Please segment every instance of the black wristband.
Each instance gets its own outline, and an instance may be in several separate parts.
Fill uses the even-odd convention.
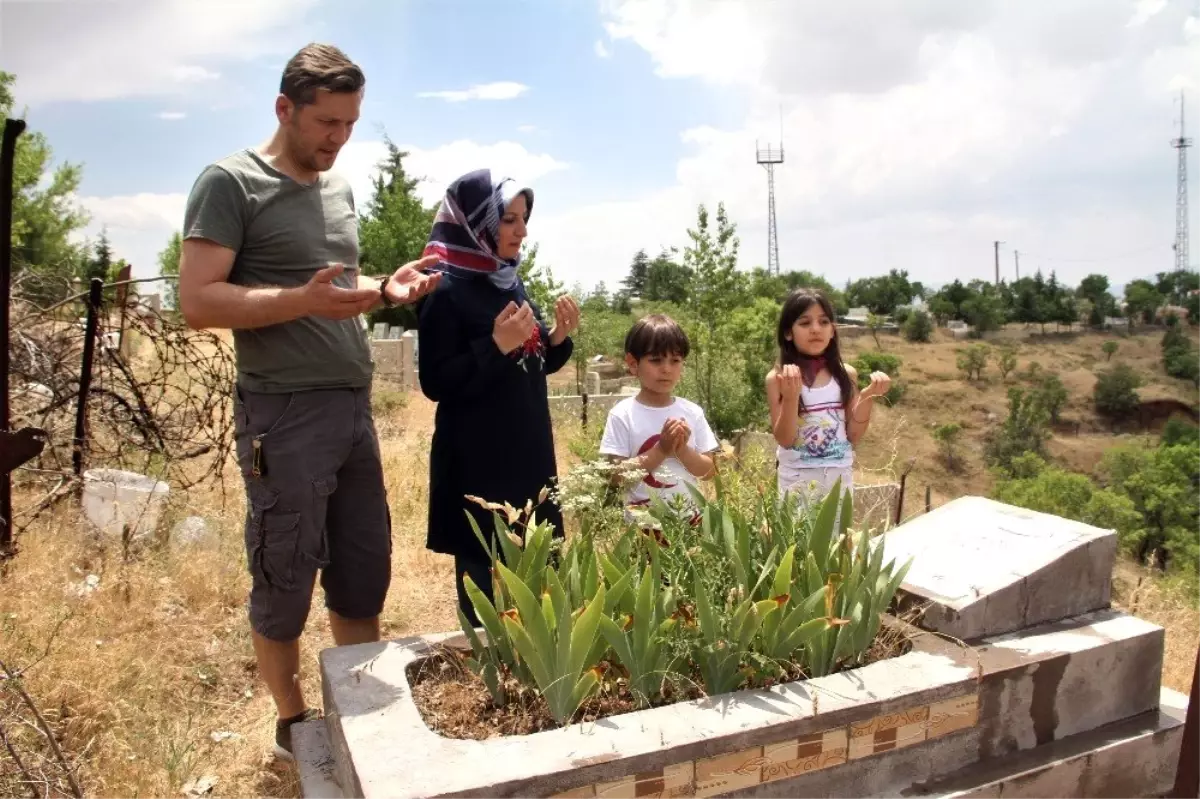
[[[390,279],[390,277],[384,276],[380,281],[379,287],[383,306],[388,308],[393,307],[397,304],[393,302],[387,297],[385,289]]]

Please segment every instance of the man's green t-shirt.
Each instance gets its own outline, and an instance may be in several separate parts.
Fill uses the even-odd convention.
[[[228,282],[246,287],[297,287],[306,284],[317,271],[336,262],[347,268],[334,282],[341,287],[354,288],[357,280],[358,248],[357,218],[351,188],[343,177],[324,171],[313,185],[302,184],[274,168],[253,149],[241,150],[206,167],[193,186],[185,211],[183,238],[206,238],[237,252]],[[256,392],[275,393],[326,388],[365,387],[371,383],[373,366],[364,316],[339,321],[310,316],[280,324],[233,332],[239,385]]]

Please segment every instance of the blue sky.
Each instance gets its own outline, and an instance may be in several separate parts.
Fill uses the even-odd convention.
[[[787,3],[770,0],[518,0],[511,3],[354,0],[296,0],[93,2],[5,2],[0,30],[0,68],[18,73],[16,96],[33,128],[46,132],[58,159],[85,164],[79,202],[92,213],[91,236],[106,224],[115,247],[141,277],[155,273],[155,255],[179,224],[190,183],[204,163],[270,136],[280,69],[290,54],[310,39],[336,43],[364,67],[369,80],[361,123],[334,168],[349,176],[363,204],[384,131],[412,154],[409,168],[431,179],[421,192],[432,201],[455,175],[484,165],[529,181],[539,194],[530,234],[542,247],[542,257],[566,283],[619,282],[634,251],[684,243],[698,203],[725,202],[739,228],[744,268],[765,262],[765,177],[753,160],[755,139],[784,138],[787,160],[777,176],[780,249],[784,268],[808,268],[838,282],[898,267],[929,284],[992,275],[992,240],[1002,239],[1002,266],[1011,271],[1014,249],[1021,251],[1022,272],[1054,269],[1070,283],[1093,271],[1109,273],[1115,283],[1171,267],[1174,230],[1174,137],[1180,90],[1188,90],[1192,130],[1200,130],[1200,5],[1193,0],[1060,0],[1044,6],[1022,0],[936,0]],[[1193,149],[1192,209],[1200,205]]]

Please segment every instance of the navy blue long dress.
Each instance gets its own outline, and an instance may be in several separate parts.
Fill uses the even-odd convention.
[[[473,625],[479,623],[461,587],[464,570],[490,595],[487,554],[480,545],[464,513],[471,513],[486,536],[495,533],[490,512],[464,499],[467,494],[521,508],[556,480],[557,471],[546,379],[569,362],[574,346],[570,336],[556,347],[549,346],[549,326],[519,279],[507,292],[495,286],[484,273],[476,276],[446,271],[437,289],[419,304],[419,381],[424,395],[438,403],[431,450],[427,542],[427,549],[454,556],[460,605]],[[538,320],[539,345],[532,339],[509,356],[500,352],[492,338],[494,320],[509,302],[529,302]],[[562,535],[562,513],[552,498],[538,508],[537,517],[554,525],[558,536]],[[517,357],[526,349],[531,351],[522,367]]]

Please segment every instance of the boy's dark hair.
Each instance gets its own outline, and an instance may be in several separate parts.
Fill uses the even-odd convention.
[[[690,342],[682,327],[673,319],[664,314],[650,314],[636,321],[626,335],[624,347],[626,353],[633,356],[637,360],[654,355],[676,355],[686,359],[690,351]]]

